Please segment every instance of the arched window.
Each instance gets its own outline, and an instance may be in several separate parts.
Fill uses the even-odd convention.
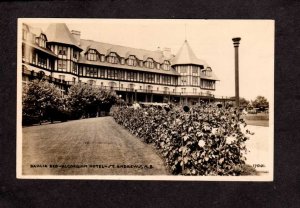
[[[90,49],[87,54],[87,59],[91,61],[96,61],[97,59],[97,54],[96,50],[92,49]]]
[[[113,53],[113,52],[109,54],[107,58],[107,61],[110,63],[116,64],[119,63],[119,60],[116,54],[117,53]]]

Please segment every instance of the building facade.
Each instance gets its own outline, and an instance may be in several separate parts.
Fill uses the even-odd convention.
[[[45,32],[38,28],[34,28],[28,24],[23,24],[22,33],[22,77],[24,85],[28,81],[37,77],[41,76],[53,83],[61,90],[62,95],[66,94],[69,87],[78,83],[96,85],[108,89],[115,90],[118,95],[128,103],[139,102],[170,102],[184,104],[194,104],[200,102],[200,100],[209,100],[214,99],[213,91],[215,91],[217,78],[211,68],[205,61],[198,59],[192,50],[187,40],[185,40],[182,46],[174,56],[169,48],[161,49],[154,51],[133,48],[94,41],[81,39],[79,31],[70,31],[66,24],[62,23],[56,23],[50,24]]]

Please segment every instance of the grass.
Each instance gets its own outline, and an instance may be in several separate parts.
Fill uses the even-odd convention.
[[[261,126],[268,127],[269,125],[269,114],[263,113],[259,113],[257,114],[248,114],[243,116],[243,118],[246,122],[248,125]]]

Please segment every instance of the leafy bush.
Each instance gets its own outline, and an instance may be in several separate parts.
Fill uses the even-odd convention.
[[[23,87],[22,104],[23,121],[24,125],[38,123],[42,120],[49,120],[53,121],[55,114],[63,109],[63,100],[61,97],[60,91],[53,84],[43,80],[33,80]]]
[[[246,158],[244,156],[246,150],[245,141],[249,138],[241,131],[246,125],[237,112],[232,108],[218,108],[217,106],[204,105],[192,107],[189,112],[184,112],[183,107],[168,107],[154,106],[135,109],[126,107],[114,107],[112,114],[117,123],[121,124],[133,134],[140,138],[147,143],[153,143],[163,156],[172,173],[176,175],[241,175]],[[246,133],[251,133],[247,129]]]

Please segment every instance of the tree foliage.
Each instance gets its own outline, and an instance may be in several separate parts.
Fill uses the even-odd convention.
[[[68,110],[72,113],[74,117],[78,118],[82,116],[88,117],[92,116],[96,116],[99,111],[109,111],[110,107],[115,103],[118,97],[114,91],[106,90],[96,86],[84,84],[76,84],[69,89],[66,101]]]
[[[260,108],[264,107],[263,108],[269,107],[269,103],[267,99],[265,97],[261,96],[257,96],[255,100],[253,101],[252,102],[253,107]]]

